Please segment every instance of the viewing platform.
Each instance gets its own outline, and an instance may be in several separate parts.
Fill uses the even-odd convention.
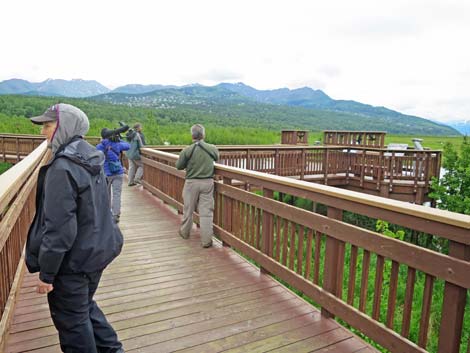
[[[384,132],[357,132],[325,131],[324,136],[325,145],[306,146],[305,140],[307,133],[303,131],[298,142],[292,130],[285,130],[283,134],[283,141],[294,144],[238,146],[218,146],[221,154],[220,164],[327,185],[393,199],[420,204],[427,202],[435,203],[428,197],[431,178],[440,176],[441,158],[441,151],[430,150],[400,149],[384,148]],[[18,135],[0,134],[0,161],[15,163],[29,154],[43,141],[42,137],[34,135]],[[184,146],[147,146],[171,153],[178,153]],[[88,141],[93,144],[98,144],[99,138],[89,136]]]
[[[294,151],[296,161],[310,155],[332,156],[334,148],[341,152],[346,148],[282,146],[232,146],[222,148],[222,163],[215,166],[214,220],[215,246],[209,249],[201,248],[196,226],[190,240],[183,240],[177,234],[183,204],[182,195],[185,173],[174,168],[177,150],[142,148],[144,171],[143,187],[123,188],[123,208],[120,226],[125,236],[124,252],[106,270],[96,298],[115,327],[127,352],[368,352],[378,351],[363,340],[394,353],[470,353],[470,347],[470,216],[463,215],[304,180],[306,163],[300,169],[290,162]],[[38,170],[49,158],[46,143],[42,143],[0,177],[0,351],[13,352],[58,352],[57,335],[52,325],[45,297],[34,293],[35,276],[26,273],[22,256],[26,235],[34,213],[35,190]],[[385,222],[437,246],[427,247],[350,222],[352,215]],[[287,196],[322,206],[321,210],[296,206],[281,201]],[[336,165],[329,159],[322,167]],[[359,164],[364,175],[367,164]],[[196,212],[193,221],[200,222]]]

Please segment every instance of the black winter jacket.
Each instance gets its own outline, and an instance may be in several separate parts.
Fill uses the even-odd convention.
[[[81,138],[77,137],[65,146],[61,146],[52,160],[39,170],[36,199],[36,214],[29,230],[26,247],[26,264],[30,272],[40,272],[40,279],[47,283],[53,283],[56,274],[77,273],[89,273],[103,270],[121,251],[123,240],[122,234],[112,218],[106,184],[106,179],[103,170],[104,155]]]

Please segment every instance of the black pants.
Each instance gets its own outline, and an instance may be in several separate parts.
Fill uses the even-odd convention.
[[[60,344],[63,352],[70,353],[112,353],[119,352],[122,346],[117,337],[116,333],[105,317],[101,310],[93,299],[94,293],[96,292],[102,272],[82,274],[60,274],[56,276],[53,284],[54,290],[48,294],[48,299],[51,316],[55,326],[59,333]]]

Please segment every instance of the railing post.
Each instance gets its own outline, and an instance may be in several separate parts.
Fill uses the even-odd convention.
[[[232,233],[232,221],[233,205],[233,201],[230,197],[224,196],[224,200],[223,224],[223,228],[227,231],[231,233]],[[231,186],[232,182],[232,178],[223,177],[223,183],[227,185]],[[222,241],[222,245],[226,247],[230,246],[224,241]]]
[[[2,137],[2,150],[3,158],[3,162],[6,162],[6,154],[5,141],[5,137]]]
[[[458,286],[448,282],[445,283],[444,293],[438,348],[438,353],[458,353],[460,350],[460,346],[462,331],[464,314],[467,296],[467,289]],[[470,246],[454,242],[455,241],[449,241],[449,256],[467,261],[470,261]]]
[[[251,163],[251,156],[250,151],[248,148],[246,153],[247,155],[246,160],[246,164],[245,168],[248,170],[253,170]]]
[[[326,242],[325,257],[324,278],[323,289],[340,298],[342,297],[342,288],[344,265],[344,250],[345,246],[344,242],[338,240],[327,235]],[[330,218],[337,220],[342,220],[343,210],[331,207],[328,207],[327,216]],[[321,312],[323,316],[331,318],[335,315],[323,308],[322,308]]]
[[[377,190],[380,190],[380,187],[383,175],[384,163],[384,152],[382,151],[380,151],[379,156],[378,166],[377,177],[377,182],[376,186]]]
[[[327,185],[328,183],[328,172],[329,154],[329,150],[328,148],[324,150],[323,166],[324,180],[324,184]]]
[[[306,157],[305,148],[302,148],[301,153],[301,162],[300,179],[303,180],[305,175],[306,165]]]
[[[363,187],[365,175],[365,171],[366,157],[366,151],[364,148],[362,151],[361,174],[360,177],[360,186]]]
[[[396,160],[395,157],[395,153],[393,150],[392,155],[390,160],[389,185],[389,191],[392,192],[393,188],[394,177],[395,169],[396,165],[395,167]]]
[[[274,167],[275,171],[275,175],[280,175],[280,160],[279,149],[275,149],[275,165]]]
[[[425,164],[424,177],[426,192],[429,186],[429,182],[431,177],[431,160],[432,156],[431,153],[425,153]]]
[[[352,171],[351,162],[351,150],[352,149],[348,148],[346,153],[347,153],[346,173],[346,183],[349,184],[350,176],[349,176],[351,169]]]
[[[269,213],[270,212],[263,211],[262,228],[262,247],[261,249],[263,253],[271,257],[272,257],[274,220],[273,214]],[[273,190],[263,188],[263,197],[273,199],[274,195]],[[262,273],[270,273],[265,268],[261,267],[260,269]]]
[[[20,138],[16,137],[16,146],[17,162],[21,161],[20,160],[19,145],[19,139]]]

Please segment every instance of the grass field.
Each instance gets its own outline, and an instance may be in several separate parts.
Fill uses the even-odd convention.
[[[460,146],[464,140],[463,136],[452,136],[448,137],[438,136],[423,136],[401,135],[391,135],[387,134],[385,137],[385,144],[394,143],[407,143],[409,147],[413,146],[412,138],[420,138],[423,140],[421,143],[424,147],[429,148],[435,150],[442,150],[446,142],[452,143],[457,150],[460,150]],[[317,141],[321,141],[323,138],[323,132],[309,132],[309,143],[313,144]]]
[[[446,142],[450,142],[458,150],[460,150],[460,146],[464,140],[463,136],[444,137],[440,136],[420,136],[418,137],[424,139],[421,143],[423,147],[427,147],[433,149],[442,150]],[[409,146],[413,146],[412,139],[417,137],[419,136],[393,135],[386,135],[385,142],[386,144],[391,143],[408,143]]]

